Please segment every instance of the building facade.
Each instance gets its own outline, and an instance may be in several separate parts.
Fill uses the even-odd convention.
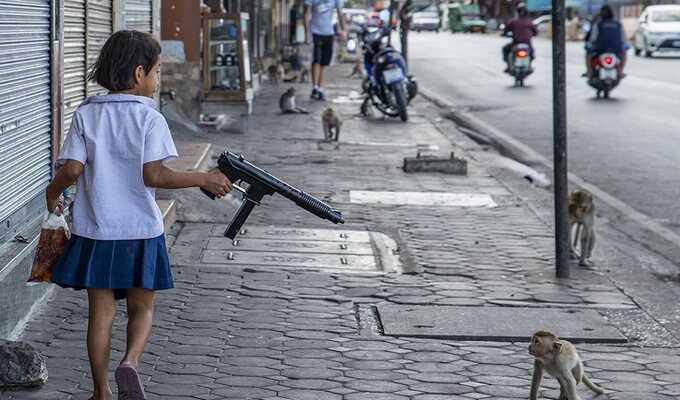
[[[134,29],[160,35],[160,0],[0,0],[0,338],[11,338],[16,327],[48,289],[49,285],[26,286],[25,282],[29,275],[41,219],[44,213],[44,189],[51,178],[55,157],[70,125],[73,112],[86,97],[103,93],[103,88],[86,81],[87,72],[111,32],[122,29]]]

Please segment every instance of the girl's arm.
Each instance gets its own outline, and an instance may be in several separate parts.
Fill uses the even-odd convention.
[[[143,178],[146,186],[165,189],[174,189],[196,187],[202,188],[214,194],[218,197],[222,197],[232,189],[231,182],[217,169],[206,172],[183,172],[173,170],[167,167],[160,160],[146,163],[143,166]]]
[[[75,183],[79,176],[83,173],[84,165],[79,161],[68,159],[57,171],[55,176],[46,189],[47,210],[52,213],[58,207],[60,194],[67,188]]]

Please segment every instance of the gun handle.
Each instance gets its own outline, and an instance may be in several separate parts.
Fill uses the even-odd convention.
[[[200,188],[201,191],[212,200],[214,200],[216,199],[216,195],[202,188]]]
[[[242,203],[239,209],[223,235],[233,240],[240,230],[242,226],[245,222],[253,209],[258,203],[250,198],[246,197]]]

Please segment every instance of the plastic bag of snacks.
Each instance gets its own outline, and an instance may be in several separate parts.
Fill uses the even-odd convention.
[[[60,257],[65,251],[70,235],[70,231],[63,215],[58,215],[50,212],[43,222],[41,227],[41,231],[33,263],[31,274],[27,282],[32,283],[50,282],[53,269]]]

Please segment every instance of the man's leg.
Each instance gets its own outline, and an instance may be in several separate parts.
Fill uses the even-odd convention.
[[[510,68],[510,66],[509,68],[510,62],[509,58],[512,46],[512,43],[505,44],[502,49],[503,59],[503,60],[506,64],[506,67],[505,72],[509,72]]]
[[[313,88],[310,96],[313,100],[318,98],[319,79],[320,73],[320,64],[322,53],[322,49],[320,37],[314,33],[313,38],[313,57],[311,71]]]
[[[591,54],[590,51],[586,51],[585,57],[586,69],[587,67],[585,77],[590,78],[592,77],[593,70],[592,72]]]
[[[619,73],[621,77],[621,78],[625,77],[624,69],[627,61],[627,52],[625,49],[620,55]]]
[[[319,94],[319,100],[324,100],[325,98],[322,88],[323,80],[323,71],[326,66],[330,65],[332,59],[333,53],[334,36],[331,35],[322,37],[320,41],[321,43],[321,54],[317,78],[317,82]]]
[[[321,65],[317,63],[314,63],[312,67],[312,78],[313,84],[316,88],[321,86],[321,82],[322,72],[323,69]]]
[[[321,89],[323,81],[323,76],[324,66],[322,65],[318,65],[318,79],[317,84]]]

